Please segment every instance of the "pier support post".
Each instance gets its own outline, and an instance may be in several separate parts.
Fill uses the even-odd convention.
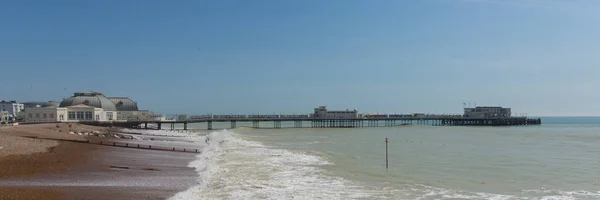
[[[187,130],[187,123],[184,123],[184,130]]]
[[[157,124],[158,130],[161,130],[162,128],[162,123],[158,122]]]
[[[147,122],[143,123],[145,124],[144,128],[147,129],[148,129],[148,123]]]
[[[231,127],[232,129],[236,128],[236,121],[231,121]]]
[[[213,130],[212,125],[212,121],[208,121],[207,124],[207,129],[209,130]]]
[[[276,128],[281,128],[281,121],[276,121]]]

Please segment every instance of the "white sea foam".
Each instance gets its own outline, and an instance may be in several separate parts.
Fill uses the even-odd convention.
[[[144,135],[148,135],[167,136],[186,137],[193,137],[197,135],[197,133],[196,132],[188,131],[176,130],[178,131],[162,130],[161,130],[141,129],[121,129],[121,132],[126,133],[136,133]]]
[[[170,198],[175,200],[184,199],[316,199],[365,199],[372,198],[378,191],[369,191],[344,179],[326,175],[319,166],[332,164],[320,157],[292,151],[267,147],[257,142],[243,140],[236,134],[225,130],[211,133],[207,136],[209,143],[195,161],[191,162],[189,166],[195,168],[199,175],[199,184]]]
[[[524,190],[522,194],[529,196],[538,196],[535,198],[531,198],[529,199],[550,200],[568,200],[583,199],[587,200],[588,199],[593,200],[600,199],[600,191],[593,192],[589,191],[580,190],[572,191],[559,190],[541,189],[534,190]]]

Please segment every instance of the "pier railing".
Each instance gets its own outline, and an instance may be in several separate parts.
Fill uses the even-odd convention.
[[[152,120],[140,121],[136,120],[128,121],[126,122],[145,123],[185,123],[208,122],[225,122],[236,121],[240,122],[261,121],[307,121],[330,120],[451,120],[455,119],[466,120],[509,120],[528,119],[525,117],[496,117],[478,118],[474,118],[459,116],[414,116],[410,117],[373,117],[351,118],[316,118],[312,117],[300,118],[249,118],[245,117],[241,118],[223,118],[197,119],[175,120]]]
[[[127,121],[105,122],[90,122],[87,124],[100,125],[112,125],[131,128],[141,128],[150,129],[149,124],[156,124],[152,129],[163,129],[162,124],[169,124],[171,130],[176,129],[175,124],[182,124],[184,130],[188,130],[188,124],[197,123],[206,123],[207,130],[213,130],[213,123],[230,123],[230,128],[236,128],[239,122],[252,122],[252,128],[264,128],[265,122],[272,123],[272,128],[282,128],[282,122],[293,122],[293,128],[342,128],[365,127],[393,126],[414,125],[449,126],[508,126],[537,125],[541,124],[541,119],[532,119],[524,117],[507,117],[485,118],[473,118],[454,116],[412,116],[408,117],[388,117],[358,118],[314,118],[310,117],[302,118],[240,118],[206,119],[162,121]],[[305,122],[309,122],[311,126],[305,126]]]

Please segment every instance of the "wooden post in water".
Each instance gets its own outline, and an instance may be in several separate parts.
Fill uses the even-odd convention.
[[[386,169],[388,169],[388,138],[385,138],[386,153]]]

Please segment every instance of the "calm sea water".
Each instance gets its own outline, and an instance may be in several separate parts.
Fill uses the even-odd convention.
[[[189,165],[197,168],[200,182],[198,186],[178,195],[179,199],[402,199],[600,199],[600,117],[549,117],[542,119],[543,125],[514,127],[448,127],[416,126],[340,129],[318,129],[306,128],[262,129],[242,128],[214,132],[207,135],[210,143],[196,161]],[[388,147],[389,169],[385,169],[385,138],[389,139]]]

